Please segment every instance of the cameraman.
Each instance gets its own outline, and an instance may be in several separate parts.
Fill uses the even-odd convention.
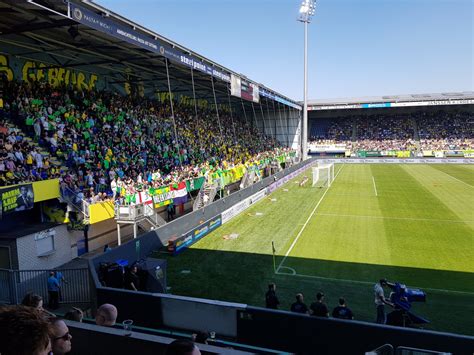
[[[386,304],[392,307],[394,306],[393,303],[387,300],[384,295],[384,291],[383,286],[387,286],[391,288],[395,285],[388,283],[386,279],[380,279],[380,281],[374,285],[374,291],[375,301],[377,313],[376,323],[381,324],[386,324],[385,304]]]

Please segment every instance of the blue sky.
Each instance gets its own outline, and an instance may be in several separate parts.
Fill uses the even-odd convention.
[[[472,0],[318,0],[316,7],[316,13],[309,27],[308,76],[308,95],[309,99],[340,98],[400,94],[474,91],[474,6]],[[212,60],[271,88],[295,100],[303,100],[303,24],[296,22],[300,1],[292,0],[97,0],[98,3]]]

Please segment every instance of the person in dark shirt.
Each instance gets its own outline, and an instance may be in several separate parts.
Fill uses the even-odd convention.
[[[132,266],[128,274],[126,274],[125,279],[125,288],[129,290],[131,290],[138,291],[140,286],[139,283],[139,278],[137,274],[138,270],[138,268],[135,264],[134,266]]]
[[[272,283],[268,285],[268,290],[266,293],[265,298],[266,304],[266,308],[273,309],[278,309],[278,306],[280,303],[277,296],[276,295],[276,284]]]
[[[291,305],[291,311],[297,313],[308,314],[309,312],[307,305],[304,302],[304,297],[302,293],[298,293],[297,295],[296,293],[296,302]]]
[[[324,295],[322,292],[318,292],[316,296],[316,302],[312,303],[310,307],[311,313],[312,316],[323,317],[329,317],[329,311],[327,306],[324,302]]]
[[[350,319],[350,320],[354,319],[353,313],[352,312],[347,306],[344,298],[342,297],[340,298],[339,299],[339,306],[335,307],[333,310],[332,315],[334,318],[345,319]]]

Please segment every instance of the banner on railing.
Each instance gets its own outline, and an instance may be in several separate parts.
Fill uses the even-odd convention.
[[[10,187],[2,188],[0,191],[0,202],[1,204],[0,209],[1,215],[13,212],[20,211],[24,211],[33,208],[34,202],[34,194],[32,184],[25,184],[21,185],[17,185]]]
[[[219,215],[200,224],[189,232],[185,233],[180,237],[172,241],[170,239],[171,245],[172,243],[171,251],[176,254],[187,248],[212,231],[222,225],[222,221],[220,213]]]
[[[172,202],[173,197],[173,193],[171,191],[169,186],[165,186],[167,187],[156,188],[158,189],[153,189],[150,191],[153,197],[154,207],[157,208],[168,205]]]

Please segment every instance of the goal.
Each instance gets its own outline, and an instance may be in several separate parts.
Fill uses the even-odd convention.
[[[312,186],[315,187],[327,187],[331,186],[331,185],[334,180],[334,165],[335,164],[332,163],[328,164],[318,164],[318,166],[312,168],[313,181]]]

